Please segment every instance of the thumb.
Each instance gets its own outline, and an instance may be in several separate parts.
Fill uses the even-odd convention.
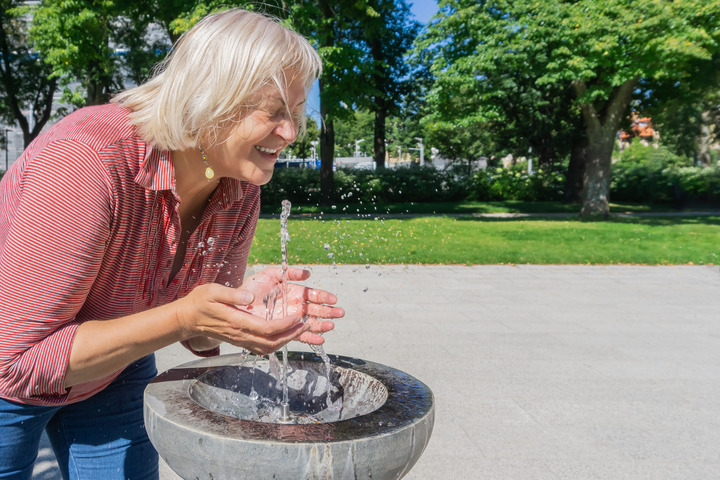
[[[251,292],[247,290],[237,289],[234,298],[234,303],[238,305],[248,305],[254,301],[255,295]]]

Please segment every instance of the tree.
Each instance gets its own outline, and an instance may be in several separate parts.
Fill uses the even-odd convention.
[[[90,0],[81,0],[70,2],[59,0],[45,0],[35,9],[31,33],[36,47],[53,69],[52,77],[59,78],[64,89],[63,100],[76,106],[100,104],[106,102],[112,92],[120,89],[119,60],[111,46],[113,25],[112,21],[118,14],[117,5],[111,0],[96,1]],[[84,96],[78,91],[72,91],[69,84],[75,80],[80,81],[84,90]]]
[[[696,164],[710,166],[710,145],[720,140],[720,54],[715,54],[713,61],[716,66],[712,69],[698,67],[694,69],[694,74],[682,82],[664,81],[647,82],[641,81],[643,95],[639,95],[637,105],[646,115],[652,117],[654,125],[661,134],[663,144],[672,150],[675,154],[694,159]]]
[[[148,77],[151,69],[168,51],[172,40],[179,37],[185,14],[193,9],[210,2],[192,2],[188,0],[157,0],[149,2],[138,2],[131,0],[45,0],[33,11],[34,19],[30,33],[38,50],[52,67],[52,76],[60,80],[63,89],[63,101],[77,107],[105,103],[113,93],[125,87],[126,79],[135,84],[140,83]],[[163,26],[168,35],[158,29],[158,25]]]
[[[336,156],[341,157],[350,157],[354,155],[357,142],[363,140],[358,145],[358,149],[362,155],[372,154],[373,150],[374,114],[365,110],[348,111],[348,115],[335,121],[335,146]]]
[[[572,106],[573,95],[568,85],[537,84],[534,72],[540,70],[542,59],[548,55],[550,48],[546,45],[534,45],[516,53],[511,57],[494,56],[483,59],[482,66],[470,58],[484,47],[484,32],[471,30],[477,13],[468,2],[467,9],[445,4],[416,44],[414,62],[425,65],[433,81],[427,89],[428,104],[424,110],[423,121],[428,138],[437,139],[436,146],[443,157],[456,161],[467,161],[468,165],[480,156],[503,156],[509,154],[518,157],[532,155],[541,167],[547,167],[568,155],[578,134],[578,122],[572,119],[579,113]],[[497,19],[502,19],[502,12],[496,12]],[[481,67],[481,73],[473,72]]]
[[[367,46],[367,59],[364,63],[370,67],[367,73],[367,83],[370,89],[361,104],[375,114],[373,141],[374,161],[378,168],[383,169],[385,164],[386,120],[389,116],[398,114],[402,98],[407,94],[412,81],[408,76],[410,68],[406,58],[420,27],[416,21],[410,19],[410,9],[405,0],[369,0],[373,13],[367,16],[361,25],[364,42]]]
[[[23,134],[24,146],[28,145],[42,130],[51,117],[53,96],[57,89],[57,79],[50,77],[50,69],[33,50],[28,37],[28,18],[22,6],[23,2],[16,0],[3,0],[0,4],[0,87],[0,116],[6,124],[19,126]],[[23,111],[29,111],[32,121],[31,125]]]
[[[585,216],[608,216],[611,156],[616,134],[641,79],[684,81],[692,75],[692,68],[711,68],[710,60],[719,47],[720,31],[717,20],[720,10],[720,1],[698,2],[691,0],[635,2],[631,0],[545,0],[482,1],[472,0],[440,0],[439,5],[442,18],[437,25],[448,25],[454,35],[450,46],[441,43],[437,48],[453,54],[444,69],[436,69],[439,86],[451,86],[450,92],[436,87],[429,99],[449,119],[449,108],[455,108],[454,117],[463,125],[477,124],[502,117],[491,103],[492,97],[472,97],[470,93],[489,91],[478,87],[487,81],[485,72],[498,62],[512,64],[526,69],[538,88],[572,88],[573,106],[581,120],[587,144],[582,150],[584,167],[581,214]],[[446,101],[453,95],[472,100],[463,105]],[[516,60],[531,57],[535,60],[526,66]],[[500,82],[495,88],[503,89],[507,86]],[[461,18],[472,19],[460,26]]]
[[[308,117],[306,123],[306,128],[305,135],[297,139],[294,143],[289,146],[289,151],[297,158],[307,159],[311,156],[312,148],[312,142],[316,142],[320,136],[320,131],[316,122],[312,117]]]
[[[320,136],[321,180],[321,202],[329,206],[334,200],[334,183],[333,166],[335,154],[335,121],[340,118],[346,118],[348,114],[346,106],[351,105],[366,91],[367,85],[362,81],[364,68],[362,44],[358,43],[357,24],[367,17],[376,14],[367,4],[367,0],[297,0],[290,5],[289,25],[308,38],[314,43],[323,62],[323,73],[319,80],[320,114],[322,125]]]

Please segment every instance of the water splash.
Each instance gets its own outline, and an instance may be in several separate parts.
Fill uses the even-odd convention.
[[[291,202],[287,200],[282,200],[281,222],[281,268],[282,272],[281,277],[283,316],[288,316],[287,295],[288,288],[287,285],[287,271],[288,267],[287,256],[287,244],[290,238],[287,227],[288,218],[290,214],[291,206]],[[281,407],[282,411],[282,421],[289,421],[289,405],[287,381],[288,363],[288,355],[287,344],[283,348],[283,361],[282,374],[283,396]]]

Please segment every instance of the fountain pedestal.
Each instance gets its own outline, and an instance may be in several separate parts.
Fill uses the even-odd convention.
[[[331,402],[343,402],[341,411],[328,408],[324,384],[325,367],[319,357],[309,353],[289,352],[290,407],[292,411],[303,411],[311,417],[310,423],[298,424],[274,423],[271,415],[263,419],[251,418],[242,406],[253,389],[267,399],[276,390],[267,377],[267,359],[260,359],[257,371],[251,372],[252,361],[244,361],[240,354],[203,359],[176,367],[158,376],[146,389],[144,411],[146,428],[151,441],[161,456],[174,471],[184,479],[374,479],[401,479],[417,461],[429,441],[434,421],[434,399],[430,389],[412,376],[380,364],[343,356],[331,356],[333,368]]]

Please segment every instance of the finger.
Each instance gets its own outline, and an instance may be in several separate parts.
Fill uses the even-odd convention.
[[[257,316],[252,315],[247,324],[248,329],[257,335],[272,339],[282,335],[287,331],[302,325],[302,317],[298,315],[290,315],[283,317],[273,318],[270,322]]]
[[[228,287],[213,283],[211,292],[212,300],[219,303],[223,303],[229,305],[248,305],[254,301],[254,294],[247,290]]]
[[[310,277],[311,273],[309,270],[304,269],[296,267],[291,267],[286,271],[288,280],[297,281],[305,280]]]
[[[311,325],[301,322],[282,332],[267,338],[270,346],[276,350],[310,330]]]
[[[247,349],[256,354],[265,355],[277,351],[292,340],[299,338],[308,330],[308,325],[301,323],[282,333],[272,337],[256,337],[248,341],[237,343],[236,345]]]
[[[305,332],[297,338],[297,340],[307,344],[318,345],[322,345],[325,340],[322,336],[309,331]]]
[[[346,312],[340,307],[331,307],[326,305],[322,305],[307,303],[302,305],[302,315],[323,318],[342,318]]]
[[[334,329],[335,325],[332,321],[325,321],[323,320],[310,318],[306,323],[310,324],[309,332],[320,334],[325,333]]]
[[[331,305],[337,303],[338,299],[335,295],[329,292],[323,290],[310,288],[304,288],[303,294],[303,298],[307,301],[314,303],[323,304],[327,304]]]

